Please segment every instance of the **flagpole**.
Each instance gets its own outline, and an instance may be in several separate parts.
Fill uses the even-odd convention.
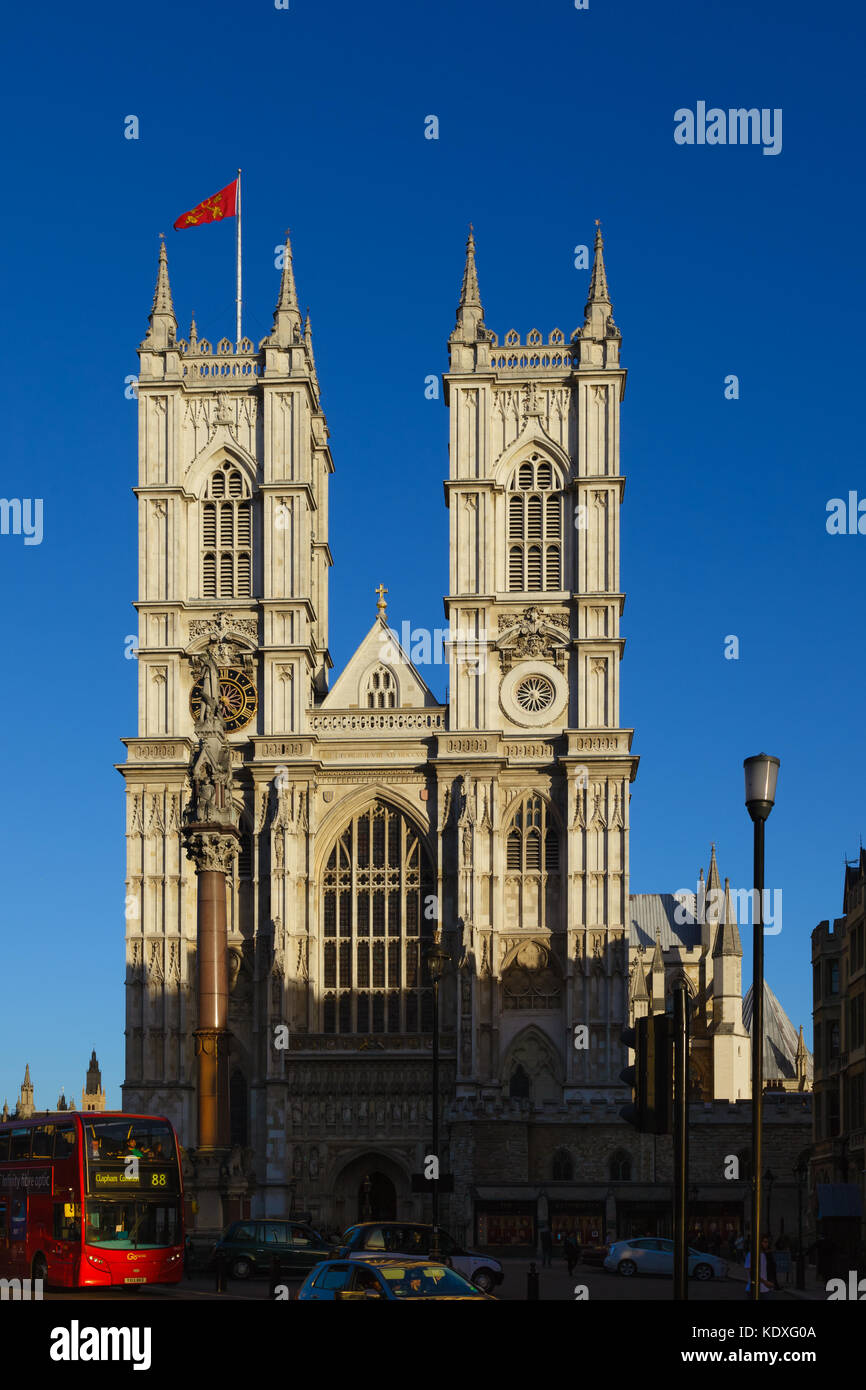
[[[237,285],[236,306],[236,350],[239,354],[242,335],[242,281],[241,258],[241,169],[238,169],[237,188],[237,216],[236,239],[236,281]]]

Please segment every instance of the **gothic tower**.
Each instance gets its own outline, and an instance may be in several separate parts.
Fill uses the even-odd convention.
[[[15,1118],[30,1118],[35,1112],[35,1091],[31,1080],[28,1063],[25,1068],[25,1075],[20,1090],[15,1113]]]
[[[181,832],[199,691],[199,660],[207,647],[215,651],[220,667],[220,695],[229,730],[243,839],[229,891],[233,1142],[247,1144],[248,1115],[256,1103],[255,1085],[265,1075],[270,1008],[281,1013],[288,969],[287,926],[292,906],[271,900],[270,836],[259,834],[271,820],[272,788],[286,745],[272,740],[304,733],[308,711],[326,685],[328,666],[328,477],[333,470],[308,321],[301,320],[287,235],[273,329],[259,344],[200,338],[193,318],[188,340],[179,339],[163,243],[149,327],[139,350],[139,456],[138,729],[121,770],[127,792],[127,1003],[125,1107],[165,1113],[178,1125],[184,1145],[195,1145],[192,1041],[196,894],[193,868],[182,851]]]
[[[106,1095],[102,1083],[101,1073],[94,1048],[92,1052],[87,1072],[85,1086],[82,1091],[81,1104],[82,1111],[106,1111]]]
[[[629,905],[628,834],[629,786],[636,773],[631,730],[619,727],[620,620],[624,602],[619,580],[619,511],[624,485],[619,466],[619,411],[627,375],[620,364],[620,333],[613,320],[599,227],[583,326],[569,334],[507,331],[502,341],[485,326],[471,229],[444,393],[450,412],[450,475],[445,487],[450,514],[450,580],[445,605],[451,637],[448,753],[459,758],[463,778],[460,814],[450,869],[454,896],[445,903],[462,925],[465,955],[460,988],[458,1094],[468,1099],[491,1091],[539,1100],[578,1100],[597,1088],[614,1086],[624,1060],[618,1036],[627,1013]],[[440,805],[448,793],[440,743]],[[442,871],[448,876],[448,842],[444,842]]]

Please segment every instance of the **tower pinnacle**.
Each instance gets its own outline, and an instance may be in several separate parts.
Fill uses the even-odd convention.
[[[280,287],[277,304],[274,314],[274,328],[271,335],[271,342],[286,346],[301,339],[301,319],[293,269],[293,255],[289,229],[287,229]]]
[[[603,240],[600,222],[597,218],[594,248],[594,256],[588,300],[588,303],[602,302],[610,306],[610,302],[603,253]]]
[[[612,306],[608,288],[604,258],[604,246],[600,221],[597,220],[594,247],[594,256],[588,296],[584,311],[584,324],[580,334],[581,340],[589,342],[605,343],[609,340],[616,340],[616,350],[604,354],[604,362],[597,360],[597,353],[581,351],[581,361],[589,365],[606,365],[608,355],[612,366],[618,364],[618,341],[621,335],[612,318]]]
[[[164,236],[160,233],[160,246],[157,278],[148,330],[142,346],[155,349],[163,349],[175,344],[177,332],[177,324],[174,311],[170,285]]]
[[[470,223],[466,246],[466,255],[455,329],[451,336],[451,342],[473,343],[483,337],[484,330],[483,309],[481,302],[475,258],[475,243],[473,227]]]

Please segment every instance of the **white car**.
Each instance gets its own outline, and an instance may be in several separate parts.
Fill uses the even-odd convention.
[[[628,1278],[640,1273],[673,1276],[674,1264],[674,1243],[671,1239],[643,1237],[612,1244],[603,1263],[606,1270]],[[728,1263],[720,1258],[688,1248],[688,1275],[702,1281],[714,1278],[723,1279],[728,1276]]]
[[[356,1224],[343,1234],[337,1258],[362,1260],[370,1256],[392,1257],[404,1260],[415,1258],[427,1259],[430,1255],[431,1226],[420,1223],[393,1221],[382,1221]],[[485,1293],[490,1294],[502,1282],[504,1273],[500,1262],[486,1254],[465,1249],[444,1231],[439,1229],[439,1254],[442,1259]]]

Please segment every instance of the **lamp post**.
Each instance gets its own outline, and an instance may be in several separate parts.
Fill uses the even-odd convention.
[[[798,1186],[798,1244],[796,1282],[796,1289],[805,1291],[805,1253],[803,1247],[803,1189],[808,1176],[808,1166],[802,1155],[794,1169],[794,1173]]]
[[[439,983],[450,957],[441,942],[439,931],[425,954],[426,963],[432,986],[433,1014],[432,1022],[433,1026],[432,1084],[433,1096],[432,1131],[432,1153],[436,1160],[437,1176],[432,1177],[432,1231],[430,1247],[431,1258],[438,1258],[440,1253],[439,1228],[439,1186],[438,1175],[439,1153]]]
[[[745,803],[753,823],[754,835],[753,873],[754,891],[753,925],[752,1094],[752,1145],[753,1217],[750,1290],[752,1299],[757,1302],[760,1297],[760,1265],[761,1243],[760,1228],[763,1087],[763,1064],[764,942],[763,913],[764,865],[764,831],[765,823],[774,805],[776,785],[780,761],[771,755],[761,754],[744,759],[745,783]]]
[[[771,1199],[772,1187],[776,1177],[768,1166],[763,1176],[763,1181],[766,1185],[767,1195],[766,1218],[766,1233],[769,1239],[771,1232]]]

